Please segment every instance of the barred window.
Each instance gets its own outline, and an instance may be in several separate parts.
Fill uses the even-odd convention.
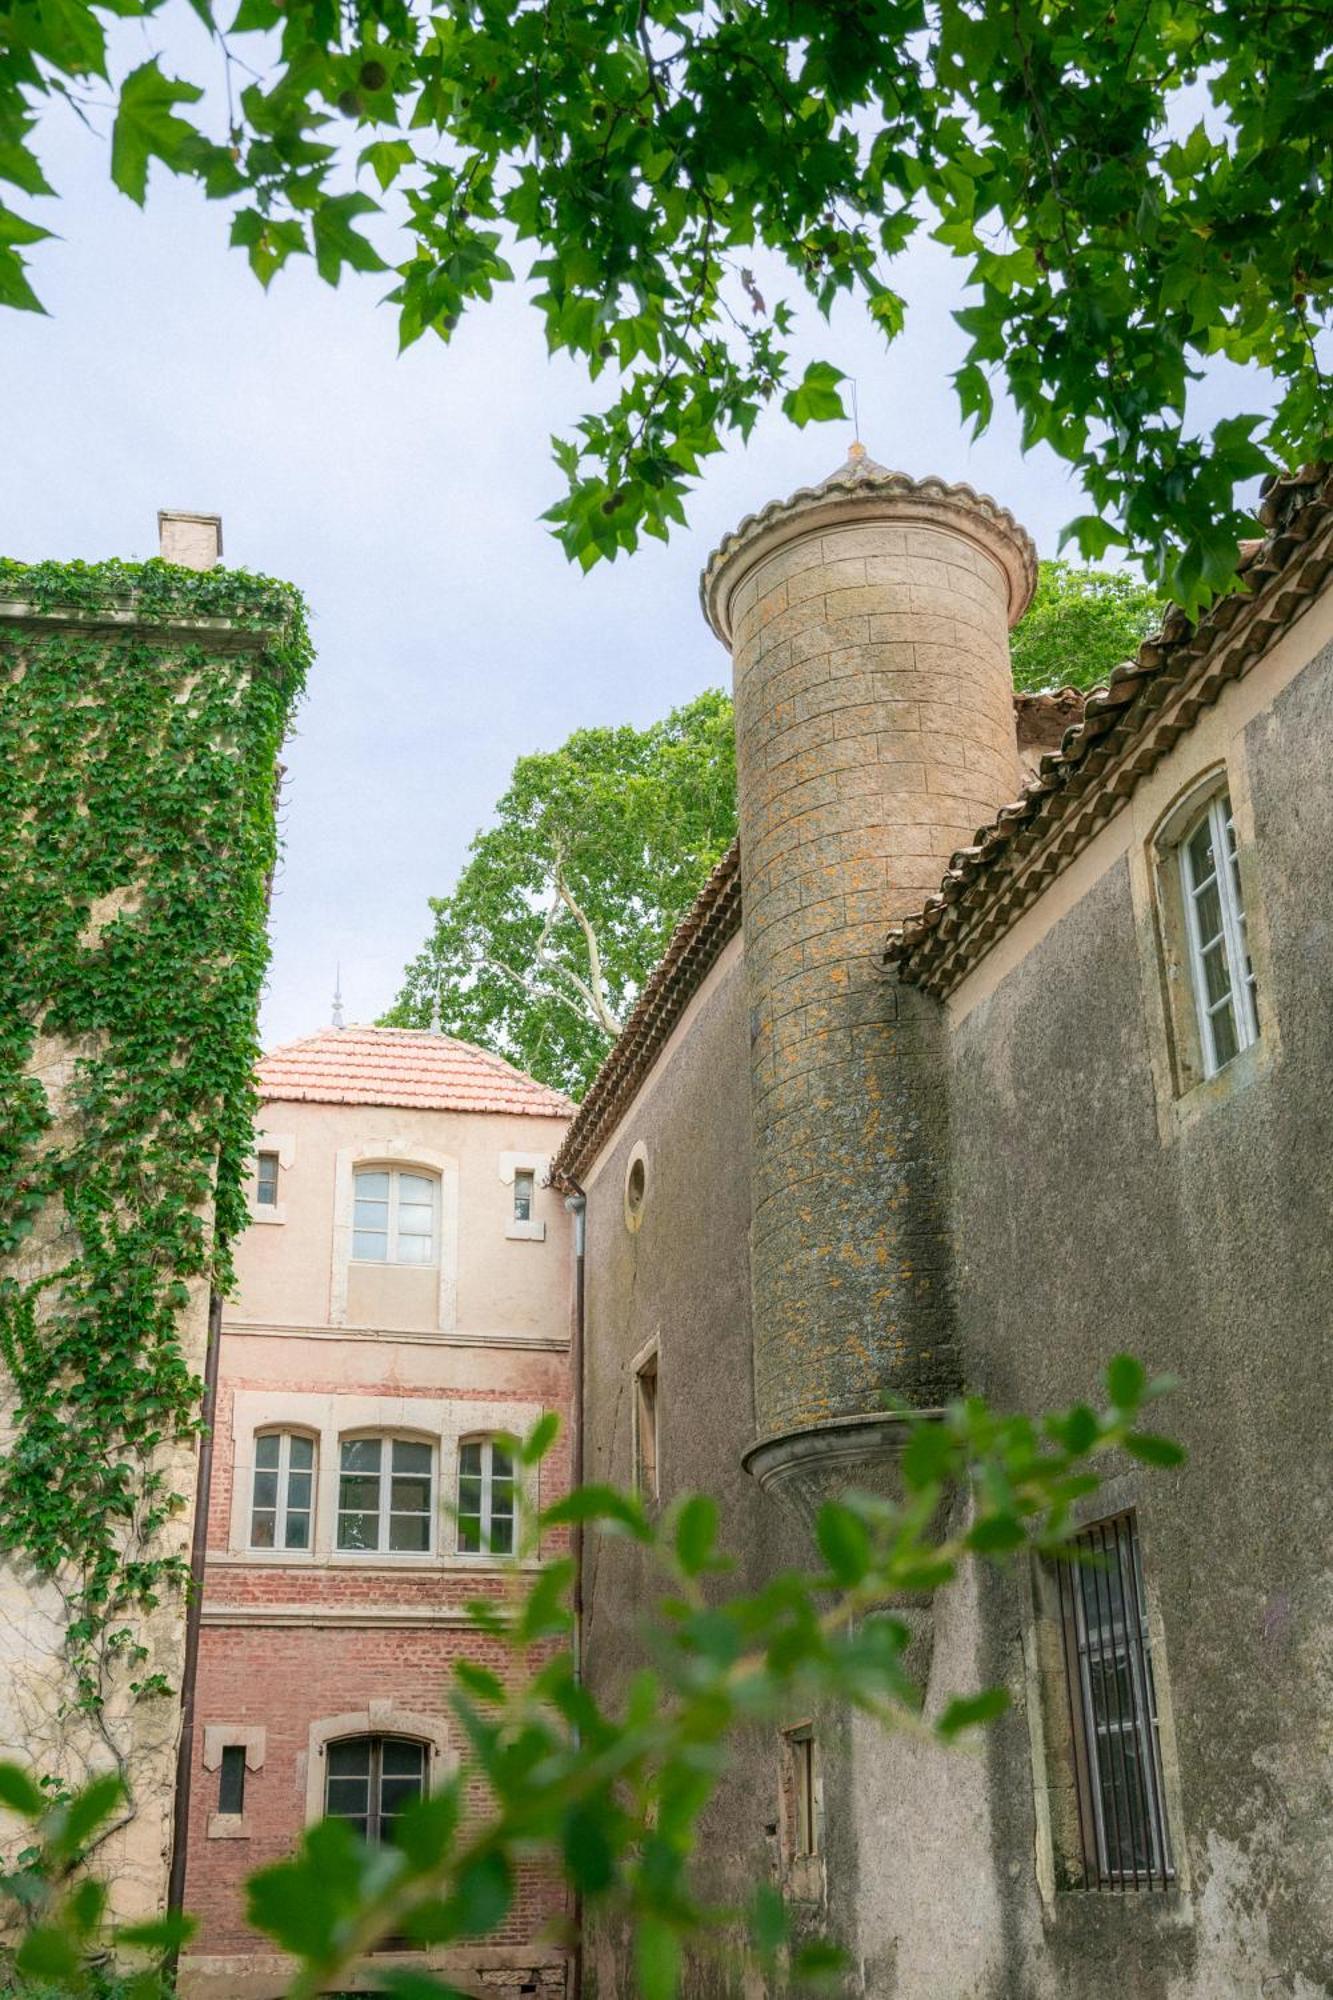
[[[507,1442],[493,1438],[472,1438],[460,1443],[457,1521],[458,1552],[468,1554],[509,1555],[515,1551],[516,1478],[514,1453]]]
[[[1122,1890],[1164,1888],[1174,1875],[1166,1811],[1156,1698],[1139,1543],[1134,1515],[1127,1512],[1089,1528],[1073,1542],[1075,1560],[1059,1565],[1059,1588],[1085,1887]]]
[[[308,1550],[311,1546],[315,1449],[312,1438],[292,1432],[269,1431],[255,1437],[250,1544],[255,1549]]]

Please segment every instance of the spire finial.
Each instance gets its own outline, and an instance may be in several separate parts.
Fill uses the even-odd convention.
[[[332,1005],[332,1026],[339,1030],[344,1029],[343,1006],[341,987],[341,968],[339,960],[336,968],[335,987]]]
[[[438,1035],[442,1033],[442,1018],[440,998],[438,987],[433,990],[429,1027],[430,1033]]]

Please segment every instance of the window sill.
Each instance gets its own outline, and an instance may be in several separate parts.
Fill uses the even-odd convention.
[[[286,1220],[286,1204],[282,1203],[260,1205],[252,1200],[249,1206],[249,1219],[252,1224],[282,1225]]]
[[[526,1222],[512,1221],[506,1226],[505,1235],[508,1240],[544,1242],[546,1237],[546,1225],[544,1221],[535,1220]]]
[[[299,1571],[314,1570],[333,1573],[379,1568],[393,1574],[405,1571],[437,1574],[442,1571],[499,1573],[515,1566],[524,1570],[538,1570],[544,1566],[539,1558],[516,1558],[449,1551],[436,1553],[332,1550],[300,1551],[235,1549],[207,1554],[208,1567],[268,1568]]]
[[[1271,1067],[1275,1054],[1276,1036],[1269,1029],[1237,1054],[1225,1067],[1210,1078],[1193,1081],[1171,1102],[1169,1116],[1169,1137],[1173,1138],[1186,1132],[1221,1105],[1226,1103],[1264,1076]]]
[[[206,1835],[207,1839],[247,1840],[251,1838],[244,1814],[227,1814],[215,1812],[208,1816]]]

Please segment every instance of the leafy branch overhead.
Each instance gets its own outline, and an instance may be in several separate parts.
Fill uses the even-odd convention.
[[[266,285],[293,255],[311,255],[324,278],[385,269],[390,242],[401,339],[450,338],[464,312],[519,276],[543,320],[548,344],[615,378],[608,398],[555,448],[568,488],[549,516],[570,555],[585,565],[670,531],[702,462],[774,404],[799,424],[839,414],[841,373],[826,359],[797,372],[788,353],[793,314],[768,275],[825,311],[844,293],[859,301],[891,344],[905,316],[893,268],[916,232],[928,230],[961,260],[972,298],[958,317],[969,344],[955,380],[962,412],[983,428],[1001,390],[1017,404],[1026,446],[1045,441],[1077,471],[1089,500],[1072,533],[1085,558],[1124,544],[1187,607],[1229,581],[1247,517],[1234,495],[1256,472],[1318,455],[1333,427],[1333,400],[1316,352],[1333,300],[1331,10],[1239,0],[1012,0],[864,0],[852,7],[797,0],[494,0],[242,0],[234,17],[190,0],[215,40],[216,62],[191,79],[170,77],[153,54],[117,80],[111,168],[117,185],[142,202],[154,159],[232,209],[232,235]],[[34,127],[43,97],[63,94],[80,106],[108,76],[108,18],[168,15],[182,0],[16,0],[0,34],[0,177],[26,198],[46,192]],[[1248,409],[1202,431],[1187,408],[1192,380],[1218,357],[1251,370]],[[0,208],[0,302],[34,308],[27,254],[45,232],[26,212]]]

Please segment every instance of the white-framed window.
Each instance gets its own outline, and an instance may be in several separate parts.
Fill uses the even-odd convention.
[[[1240,1051],[1258,1040],[1259,1025],[1237,857],[1235,828],[1229,796],[1225,790],[1217,792],[1190,822],[1177,843],[1187,942],[1189,974],[1196,1010],[1204,1075],[1209,1078],[1219,1073]]]
[[[368,1167],[355,1172],[352,1256],[355,1261],[385,1262],[398,1264],[431,1265],[437,1262],[439,1183],[435,1176],[411,1170],[383,1167]]]
[[[253,1549],[308,1550],[312,1544],[315,1447],[313,1438],[296,1432],[273,1430],[255,1436],[249,1542]]]
[[[341,1441],[336,1546],[342,1552],[429,1553],[433,1543],[435,1457],[433,1445],[420,1440],[388,1436],[362,1436]]]
[[[335,1740],[327,1745],[324,1807],[327,1815],[348,1821],[365,1840],[375,1845],[392,1842],[399,1816],[426,1793],[427,1745],[415,1739],[377,1734]]]
[[[279,1154],[275,1151],[264,1150],[257,1153],[255,1200],[258,1207],[276,1207],[278,1203],[279,1171],[280,1165]]]
[[[526,1223],[532,1222],[535,1198],[535,1172],[529,1169],[515,1169],[513,1183],[513,1218],[515,1222]]]
[[[459,1553],[497,1556],[514,1554],[516,1532],[517,1474],[512,1440],[492,1437],[473,1437],[460,1441],[458,1465],[457,1542]]]

